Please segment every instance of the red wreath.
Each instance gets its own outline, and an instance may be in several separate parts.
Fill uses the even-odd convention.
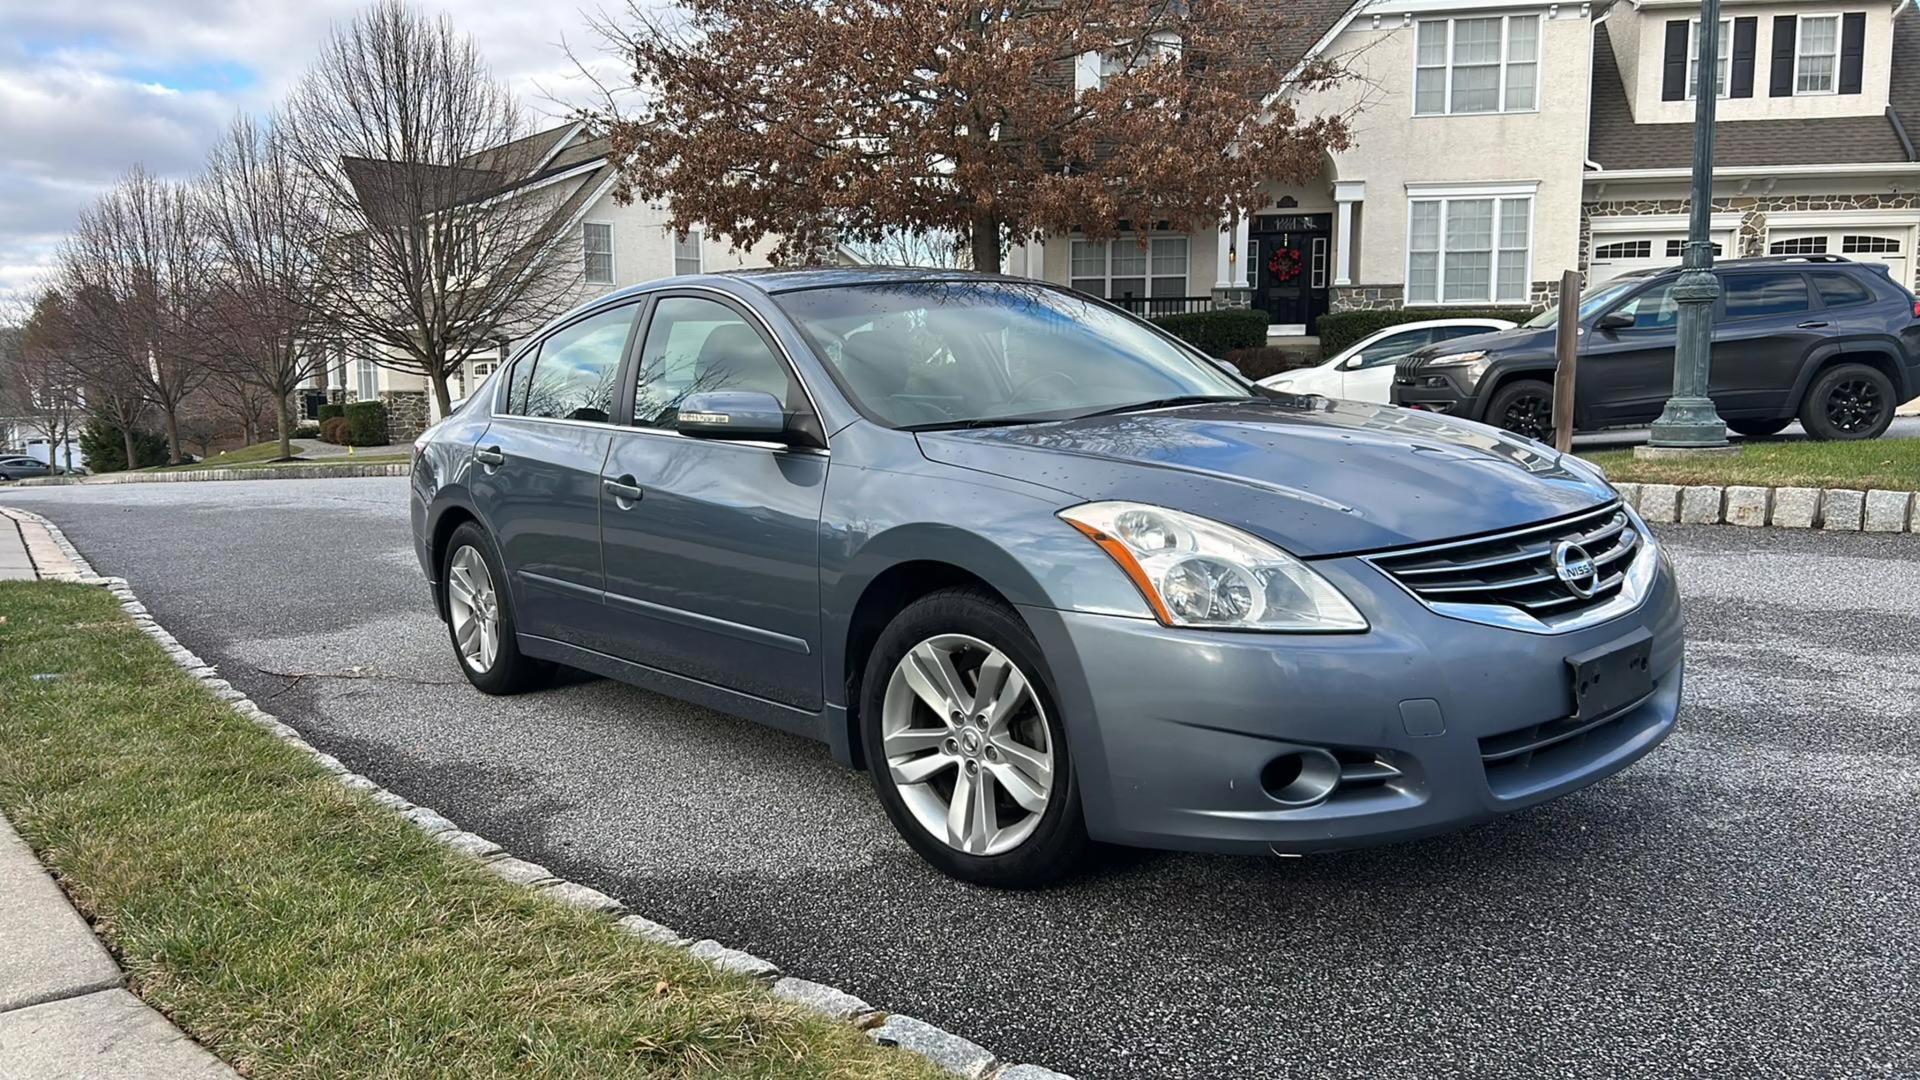
[[[1274,249],[1268,262],[1268,269],[1275,281],[1283,283],[1297,279],[1302,274],[1302,251],[1297,248],[1285,247]]]

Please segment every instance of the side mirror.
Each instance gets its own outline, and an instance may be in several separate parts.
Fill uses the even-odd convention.
[[[1636,320],[1634,316],[1618,311],[1614,311],[1601,316],[1595,323],[1596,329],[1612,331],[1624,329],[1630,329],[1635,326]]]
[[[1364,364],[1366,358],[1361,354],[1355,354],[1349,357],[1340,364],[1340,370],[1347,371],[1359,370]]]
[[[677,430],[683,435],[720,440],[757,440],[784,441],[789,426],[782,403],[772,394],[759,391],[721,390],[692,393],[678,407]]]

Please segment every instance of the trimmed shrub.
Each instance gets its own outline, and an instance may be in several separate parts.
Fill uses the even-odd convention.
[[[1319,362],[1321,356],[1310,349],[1264,346],[1256,348],[1230,350],[1226,356],[1248,378],[1256,381],[1279,373],[1313,365]]]
[[[329,419],[345,416],[345,405],[341,403],[329,402],[318,406],[317,419],[322,426]]]
[[[345,407],[345,418],[348,424],[348,437],[350,445],[361,446],[384,445],[388,440],[388,420],[385,403],[378,400],[352,402]]]
[[[89,469],[96,473],[123,471],[129,468],[121,429],[100,419],[88,419],[79,436],[79,447]],[[142,468],[168,464],[168,445],[163,434],[136,429],[133,439],[136,459],[131,468]]]
[[[1523,307],[1487,308],[1424,308],[1351,311],[1325,314],[1319,317],[1316,327],[1322,350],[1326,356],[1332,356],[1365,337],[1384,329],[1410,322],[1456,318],[1498,318],[1520,323],[1538,313],[1536,309]]]
[[[319,426],[320,433],[319,437],[326,442],[338,445],[348,445],[350,434],[349,421],[343,416],[331,416],[322,421]]]
[[[1266,312],[1242,309],[1217,309],[1206,311],[1164,316],[1150,321],[1212,356],[1223,357],[1230,351],[1264,346],[1267,340],[1268,318]]]
[[[299,425],[293,428],[289,434],[291,438],[316,439],[321,437],[321,429],[317,423]]]

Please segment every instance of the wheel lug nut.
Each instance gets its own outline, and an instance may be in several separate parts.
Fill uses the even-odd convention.
[[[972,760],[968,760],[966,764],[966,768],[969,775],[974,775],[978,773],[980,767],[977,761]]]
[[[985,756],[991,760],[998,760],[999,754],[997,747],[990,745],[985,748]]]
[[[943,749],[950,754],[957,752],[958,746],[956,739],[948,738],[943,744]]]

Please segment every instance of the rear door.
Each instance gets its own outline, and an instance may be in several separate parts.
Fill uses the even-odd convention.
[[[1673,360],[1676,343],[1677,306],[1670,293],[1675,279],[1670,277],[1654,283],[1610,310],[1633,319],[1631,326],[1614,329],[1595,328],[1583,335],[1576,384],[1576,411],[1584,427],[1647,423],[1658,417],[1672,389]]]
[[[561,327],[518,358],[508,376],[506,399],[476,444],[470,490],[482,520],[492,532],[510,581],[520,632],[602,650],[606,644],[602,598],[605,586],[599,538],[600,472],[615,429],[610,422],[622,360],[628,349],[640,304],[630,303],[589,313]]]
[[[1732,418],[1781,416],[1788,410],[1789,397],[1807,354],[1835,333],[1832,315],[1821,309],[1805,272],[1797,267],[1730,270],[1722,273],[1722,301],[1715,329],[1709,394],[1721,414]]]

